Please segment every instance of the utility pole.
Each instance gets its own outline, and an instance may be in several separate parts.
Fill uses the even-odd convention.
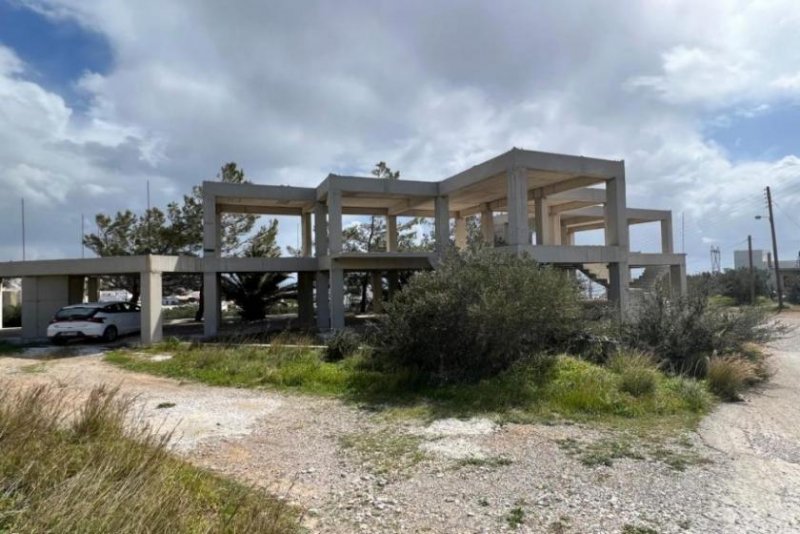
[[[755,305],[755,281],[754,274],[753,261],[752,240],[749,234],[747,238],[748,244],[748,257],[749,265],[750,287],[750,299],[751,305]]]
[[[769,218],[773,248],[774,266],[776,278],[776,284],[778,300],[778,309],[782,311],[783,307],[782,285],[781,281],[777,242],[773,213],[772,200],[770,187],[768,186],[766,190]]]

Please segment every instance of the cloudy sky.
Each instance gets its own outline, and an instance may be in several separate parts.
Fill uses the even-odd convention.
[[[81,214],[144,208],[148,179],[154,205],[164,205],[204,179],[212,179],[223,162],[236,160],[256,183],[315,185],[329,172],[365,173],[381,159],[410,179],[437,180],[514,147],[626,160],[630,205],[674,210],[677,249],[681,247],[681,213],[685,221],[685,247],[690,271],[709,269],[709,246],[720,245],[725,266],[750,232],[756,247],[769,247],[768,224],[753,217],[765,212],[763,187],[772,186],[777,204],[776,219],[783,259],[795,258],[800,248],[800,4],[795,0],[754,1],[692,0],[608,1],[385,1],[169,0],[0,0],[0,261],[20,259],[20,198],[26,198],[28,258],[79,257]],[[633,249],[654,250],[657,231],[634,230]],[[295,244],[296,223],[286,222],[283,244]]]

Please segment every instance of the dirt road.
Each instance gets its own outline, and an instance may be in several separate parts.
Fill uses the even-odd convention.
[[[579,460],[581,450],[618,450],[631,436],[574,425],[497,425],[486,419],[436,421],[432,423],[400,421],[333,400],[260,391],[210,387],[122,371],[102,361],[100,347],[88,347],[75,356],[46,360],[34,351],[23,357],[0,357],[0,380],[18,384],[53,383],[79,395],[99,383],[119,386],[123,392],[137,396],[137,402],[147,420],[165,430],[176,429],[175,451],[197,464],[285,495],[309,510],[305,523],[313,532],[620,532],[637,527],[659,532],[754,532],[777,533],[800,531],[800,329],[773,346],[774,380],[742,403],[723,404],[703,422],[698,432],[621,455],[612,465],[586,466]],[[800,314],[788,315],[786,321],[800,327]]]

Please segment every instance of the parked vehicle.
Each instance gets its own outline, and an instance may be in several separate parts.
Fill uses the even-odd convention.
[[[100,339],[106,342],[113,342],[120,336],[140,331],[140,306],[126,302],[101,302],[99,303],[86,303],[67,306],[62,308],[56,313],[47,330],[47,336],[55,344],[63,344],[72,339],[85,339],[89,338]]]

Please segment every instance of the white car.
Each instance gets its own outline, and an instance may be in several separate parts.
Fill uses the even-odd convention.
[[[109,342],[115,341],[119,336],[140,331],[140,307],[127,302],[104,302],[100,303],[86,303],[67,306],[62,308],[56,313],[47,330],[47,336],[55,344],[63,344],[72,339],[79,339],[94,338]]]

